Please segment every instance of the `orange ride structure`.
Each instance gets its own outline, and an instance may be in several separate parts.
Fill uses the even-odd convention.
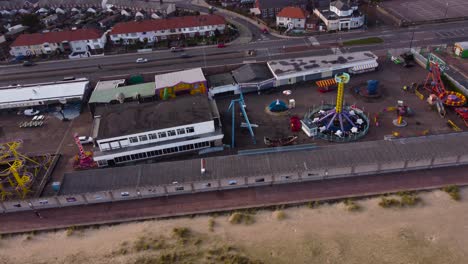
[[[0,143],[0,199],[4,200],[10,197],[17,197],[24,199],[31,190],[31,187],[41,171],[47,170],[52,160],[50,155],[46,155],[31,157],[21,154],[18,150],[22,143],[21,140],[4,143]]]
[[[427,76],[425,81],[424,88],[430,92],[430,93],[434,94],[441,100],[444,105],[458,107],[465,105],[467,100],[465,96],[458,92],[450,91],[446,90],[441,78],[441,69],[438,63],[434,61],[430,61],[429,68],[429,72]]]

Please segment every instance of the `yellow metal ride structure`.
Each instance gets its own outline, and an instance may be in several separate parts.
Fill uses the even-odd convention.
[[[22,141],[19,140],[5,143],[0,143],[0,199],[3,200],[10,197],[17,197],[24,199],[29,192],[31,192],[31,187],[34,181],[41,171],[47,170],[48,166],[50,165],[51,159],[50,155],[46,155],[34,157],[28,157],[18,152],[18,148],[22,145]]]

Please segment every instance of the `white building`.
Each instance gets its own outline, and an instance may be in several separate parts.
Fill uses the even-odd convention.
[[[277,14],[276,19],[276,23],[277,27],[281,27],[291,29],[305,29],[306,22],[307,16],[304,10],[300,8],[296,7],[285,7]]]
[[[88,87],[89,82],[86,78],[82,78],[71,81],[66,81],[17,86],[0,87],[0,109],[8,109],[25,108],[37,106],[44,106],[52,104],[74,101],[81,101],[85,92]]]
[[[325,24],[327,28],[327,31],[338,30],[347,30],[351,29],[358,28],[364,25],[365,17],[358,9],[358,6],[355,2],[343,0],[337,0],[330,3],[329,9],[321,10],[315,9],[314,12]]]
[[[126,22],[115,25],[109,34],[112,41],[117,42],[123,39],[123,44],[132,43],[138,41],[156,42],[170,38],[178,39],[184,35],[184,37],[205,36],[210,36],[217,30],[221,33],[223,33],[227,24],[223,17],[216,15],[201,15],[199,16],[188,16],[154,20],[149,20]]]
[[[267,65],[276,80],[275,86],[289,85],[305,81],[313,81],[328,78],[332,78],[336,74],[346,72],[353,74],[357,74],[372,71],[378,67],[377,56],[369,51],[365,51],[361,52],[355,52],[343,54],[337,54],[321,56],[315,56],[299,58],[268,61]]]
[[[100,167],[116,165],[141,160],[152,159],[184,152],[192,152],[211,147],[222,145],[223,134],[221,130],[220,116],[215,101],[210,100],[204,95],[182,97],[172,100],[147,103],[125,103],[99,107],[95,112],[94,128],[97,147],[100,149],[94,153],[94,159]],[[127,120],[122,123],[122,119]]]
[[[43,54],[49,54],[57,51],[62,52],[87,52],[104,49],[106,41],[106,36],[99,31],[94,29],[76,29],[78,30],[73,30],[54,32],[27,34],[19,35],[10,47],[10,54],[13,56],[31,56]]]

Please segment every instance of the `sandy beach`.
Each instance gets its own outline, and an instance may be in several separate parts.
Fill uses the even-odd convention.
[[[233,224],[229,222],[229,214],[221,215],[211,215],[141,222],[76,230],[72,229],[43,233],[32,233],[9,237],[5,235],[0,241],[0,263],[65,263],[70,264],[81,263],[272,263],[409,263],[433,264],[468,263],[468,189],[464,187],[461,191],[461,201],[454,201],[443,191],[422,192],[417,194],[421,199],[421,203],[410,208],[383,208],[379,206],[380,197],[354,201],[361,208],[356,211],[348,211],[343,203],[323,204],[314,208],[303,206],[281,209],[281,219],[274,210],[260,210],[252,213],[252,224]]]

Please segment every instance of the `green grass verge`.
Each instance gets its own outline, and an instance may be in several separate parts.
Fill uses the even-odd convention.
[[[353,40],[345,41],[343,43],[344,46],[361,45],[375,44],[382,43],[385,41],[381,38],[377,37],[368,37],[370,38],[357,39]]]

